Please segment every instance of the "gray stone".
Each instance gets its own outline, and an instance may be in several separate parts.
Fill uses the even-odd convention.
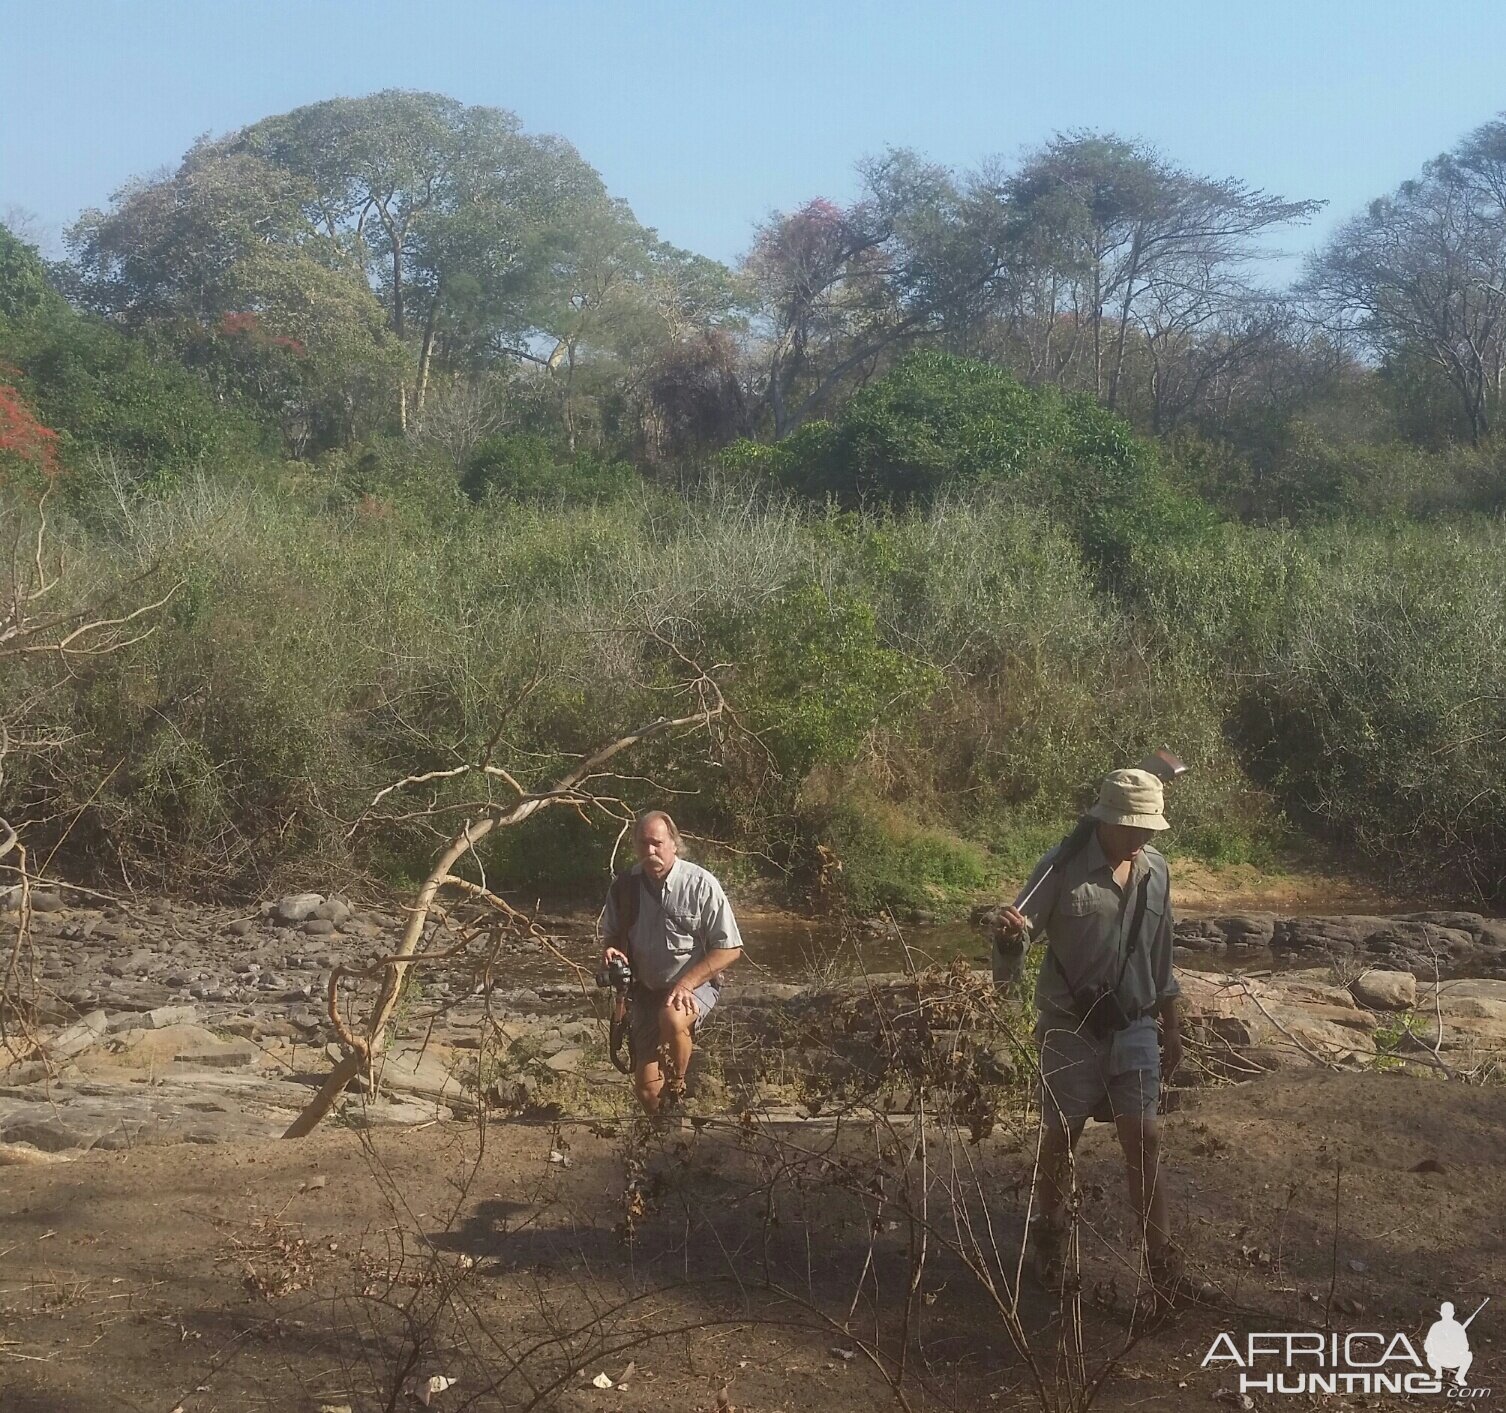
[[[176,1062],[203,1068],[226,1069],[242,1068],[254,1064],[261,1054],[256,1046],[245,1040],[236,1040],[212,1045],[199,1043],[187,1047],[174,1055]]]
[[[342,1120],[353,1128],[361,1129],[397,1126],[410,1126],[431,1122],[437,1118],[448,1119],[454,1117],[450,1110],[441,1105],[414,1099],[375,1100],[367,1099],[348,1103],[340,1111]]]
[[[561,1049],[546,1059],[544,1063],[553,1072],[562,1074],[575,1072],[585,1059],[585,1051],[578,1048]]]
[[[0,1141],[8,1143],[24,1143],[45,1152],[57,1152],[86,1146],[90,1138],[55,1115],[22,1113],[7,1118],[0,1118]],[[27,1108],[36,1109],[38,1105],[31,1105]]]
[[[95,1010],[61,1032],[42,1047],[50,1059],[57,1060],[72,1058],[93,1046],[105,1035],[108,1023],[107,1013],[103,1010]]]
[[[153,1029],[160,1029],[175,1025],[196,1023],[199,1015],[197,1006],[184,1004],[163,1006],[155,1008],[145,1013],[144,1022]]]
[[[303,923],[301,931],[305,934],[311,936],[327,936],[334,933],[336,924],[333,920],[323,917],[316,917]]]
[[[1415,976],[1411,972],[1368,970],[1351,982],[1349,989],[1358,1002],[1373,1009],[1388,1010],[1404,1010],[1416,1005],[1417,985]]]
[[[329,922],[333,925],[341,924],[351,917],[351,910],[348,904],[343,900],[335,897],[324,899],[313,915],[315,919]]]
[[[225,929],[227,935],[238,938],[246,936],[253,928],[253,921],[244,917],[230,922]]]
[[[325,902],[324,896],[316,893],[306,893],[286,896],[278,900],[273,911],[280,922],[291,925],[305,922],[316,916],[318,910]]]
[[[31,892],[30,905],[33,912],[45,914],[60,912],[64,906],[63,900],[57,892],[45,890]]]

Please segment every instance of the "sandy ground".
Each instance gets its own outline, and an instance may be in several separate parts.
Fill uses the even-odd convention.
[[[905,1345],[904,1397],[912,1409],[1041,1407],[1028,1366],[983,1287],[949,1247],[960,1200],[1008,1254],[1017,1245],[1030,1169],[1029,1128],[1007,1125],[977,1148],[933,1131],[927,1161],[928,1256],[902,1340],[907,1270],[919,1229],[898,1217],[903,1129],[809,1123],[683,1126],[664,1133],[602,1122],[442,1124],[362,1135],[330,1127],[308,1140],[89,1154],[70,1164],[0,1169],[0,1408],[6,1413],[414,1408],[430,1375],[457,1380],[431,1399],[434,1408],[849,1410],[901,1405],[890,1387]],[[1114,1362],[1095,1408],[1239,1407],[1211,1402],[1232,1376],[1199,1366],[1217,1332],[1319,1328],[1404,1330],[1417,1346],[1444,1298],[1467,1310],[1495,1295],[1473,1327],[1472,1387],[1495,1383],[1506,1308],[1501,1214],[1506,1183],[1502,1090],[1395,1074],[1310,1071],[1199,1092],[1165,1121],[1171,1207],[1193,1257],[1226,1284],[1237,1311],[1188,1310],[1153,1329],[1128,1318],[1130,1232],[1117,1151],[1108,1128],[1091,1125],[1081,1149],[1086,1287],[1104,1298],[1109,1279],[1121,1289],[1107,1308],[1085,1301],[1083,1341],[1088,1372]],[[1064,1319],[1045,1298],[1027,1289],[1019,1313],[1052,1400],[1062,1394]],[[887,1205],[851,1196],[851,1187],[883,1174]],[[1420,1407],[1383,1396],[1321,1406]],[[1319,1406],[1291,1396],[1254,1407]],[[906,1168],[918,1206],[920,1167]]]

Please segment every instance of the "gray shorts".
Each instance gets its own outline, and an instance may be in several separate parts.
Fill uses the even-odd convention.
[[[1038,1095],[1043,1115],[1050,1109],[1070,1126],[1079,1125],[1091,1116],[1107,1118],[1124,1115],[1156,1115],[1160,1084],[1160,1064],[1158,1030],[1154,1016],[1143,1016],[1124,1029],[1100,1040],[1069,1023],[1041,1017],[1034,1032],[1039,1046],[1041,1072]]]
[[[630,1053],[635,1067],[653,1058],[660,1047],[659,1017],[670,991],[652,992],[635,988],[629,998],[629,1037]],[[696,1026],[703,1022],[719,999],[720,989],[708,980],[693,991],[698,1007]]]

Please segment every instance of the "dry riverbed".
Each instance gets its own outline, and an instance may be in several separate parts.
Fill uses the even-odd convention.
[[[432,975],[405,1006],[374,1092],[357,1091],[311,1140],[275,1142],[337,1054],[322,999],[328,971],[390,953],[398,917],[307,894],[242,912],[162,902],[140,910],[47,898],[34,921],[33,1027],[0,1075],[0,1401],[5,1413],[101,1409],[214,1410],[451,1407],[866,1409],[890,1400],[902,1347],[911,1407],[1027,1407],[1034,1359],[1052,1388],[1061,1377],[1062,1312],[1024,1290],[1018,1348],[960,1250],[936,1227],[923,1275],[910,1282],[918,1228],[904,1193],[924,1192],[935,1213],[972,1206],[1005,1256],[1022,1233],[1033,1155],[1024,1000],[998,996],[966,962],[932,973],[829,976],[819,985],[750,974],[735,981],[706,1036],[706,1058],[687,1117],[657,1132],[637,1122],[605,1051],[599,997],[531,941],[504,946],[505,985],[477,992],[470,977]],[[1178,956],[1193,1045],[1166,1134],[1173,1207],[1191,1253],[1246,1313],[1191,1311],[1150,1329],[1134,1315],[1131,1239],[1111,1130],[1090,1124],[1078,1171],[1084,1217],[1084,1350],[1112,1367],[1099,1407],[1205,1405],[1231,1381],[1200,1361],[1218,1329],[1372,1323],[1419,1332],[1444,1298],[1472,1306],[1502,1287],[1498,1216],[1506,1191],[1499,1069],[1506,1054],[1506,924],[1457,912],[1310,918],[1218,913],[1180,923]],[[568,955],[590,957],[589,922],[554,918]],[[1481,1320],[1475,1382],[1488,1383],[1497,1326]],[[932,1146],[917,1184],[915,1136]]]

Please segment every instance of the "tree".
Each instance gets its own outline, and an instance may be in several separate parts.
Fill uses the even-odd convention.
[[[19,237],[4,225],[0,223],[0,320],[21,326],[42,318],[62,316],[66,311],[66,302],[50,283],[46,268],[36,248]]]
[[[880,362],[925,336],[957,331],[980,312],[982,295],[1004,266],[1002,209],[987,179],[963,179],[902,149],[862,166],[863,196],[846,210],[825,199],[812,200],[791,214],[778,214],[761,228],[743,268],[758,301],[762,339],[759,383],[775,436],[783,436],[827,405],[841,385],[878,371]]]
[[[194,144],[175,173],[161,179],[133,181],[113,194],[109,211],[87,210],[64,237],[78,275],[80,302],[88,309],[128,328],[188,324],[206,328],[235,307],[239,296],[236,268],[255,252],[271,248],[294,249],[305,232],[300,203],[302,192],[294,176],[250,153],[234,151],[206,139]]]
[[[497,108],[470,107],[440,95],[389,90],[362,98],[328,100],[259,122],[234,138],[235,149],[256,154],[303,182],[305,217],[330,245],[367,274],[385,305],[390,330],[416,359],[412,384],[405,380],[400,395],[401,419],[422,402],[437,344],[445,336],[480,346],[528,338],[556,248],[580,210],[606,201],[600,177],[561,138],[525,136],[515,115]]]
[[[1454,393],[1470,440],[1478,442],[1489,432],[1500,401],[1506,357],[1506,118],[1483,125],[1449,152],[1425,164],[1420,177],[1403,182],[1392,196],[1374,200],[1366,212],[1348,221],[1310,263],[1303,285],[1320,323],[1330,331],[1357,333],[1370,352],[1401,365],[1418,353],[1436,366]]]
[[[1112,410],[1120,404],[1131,351],[1131,330],[1137,330],[1151,353],[1151,404],[1165,396],[1169,355],[1194,347],[1205,330],[1220,331],[1224,359],[1249,339],[1237,333],[1254,298],[1240,274],[1254,257],[1253,239],[1271,227],[1309,218],[1323,203],[1289,200],[1252,189],[1239,180],[1197,176],[1174,166],[1146,146],[1109,135],[1079,132],[1056,137],[1006,183],[1015,251],[1011,314],[1016,330],[1036,347],[1031,362],[1053,380],[1088,389]]]

